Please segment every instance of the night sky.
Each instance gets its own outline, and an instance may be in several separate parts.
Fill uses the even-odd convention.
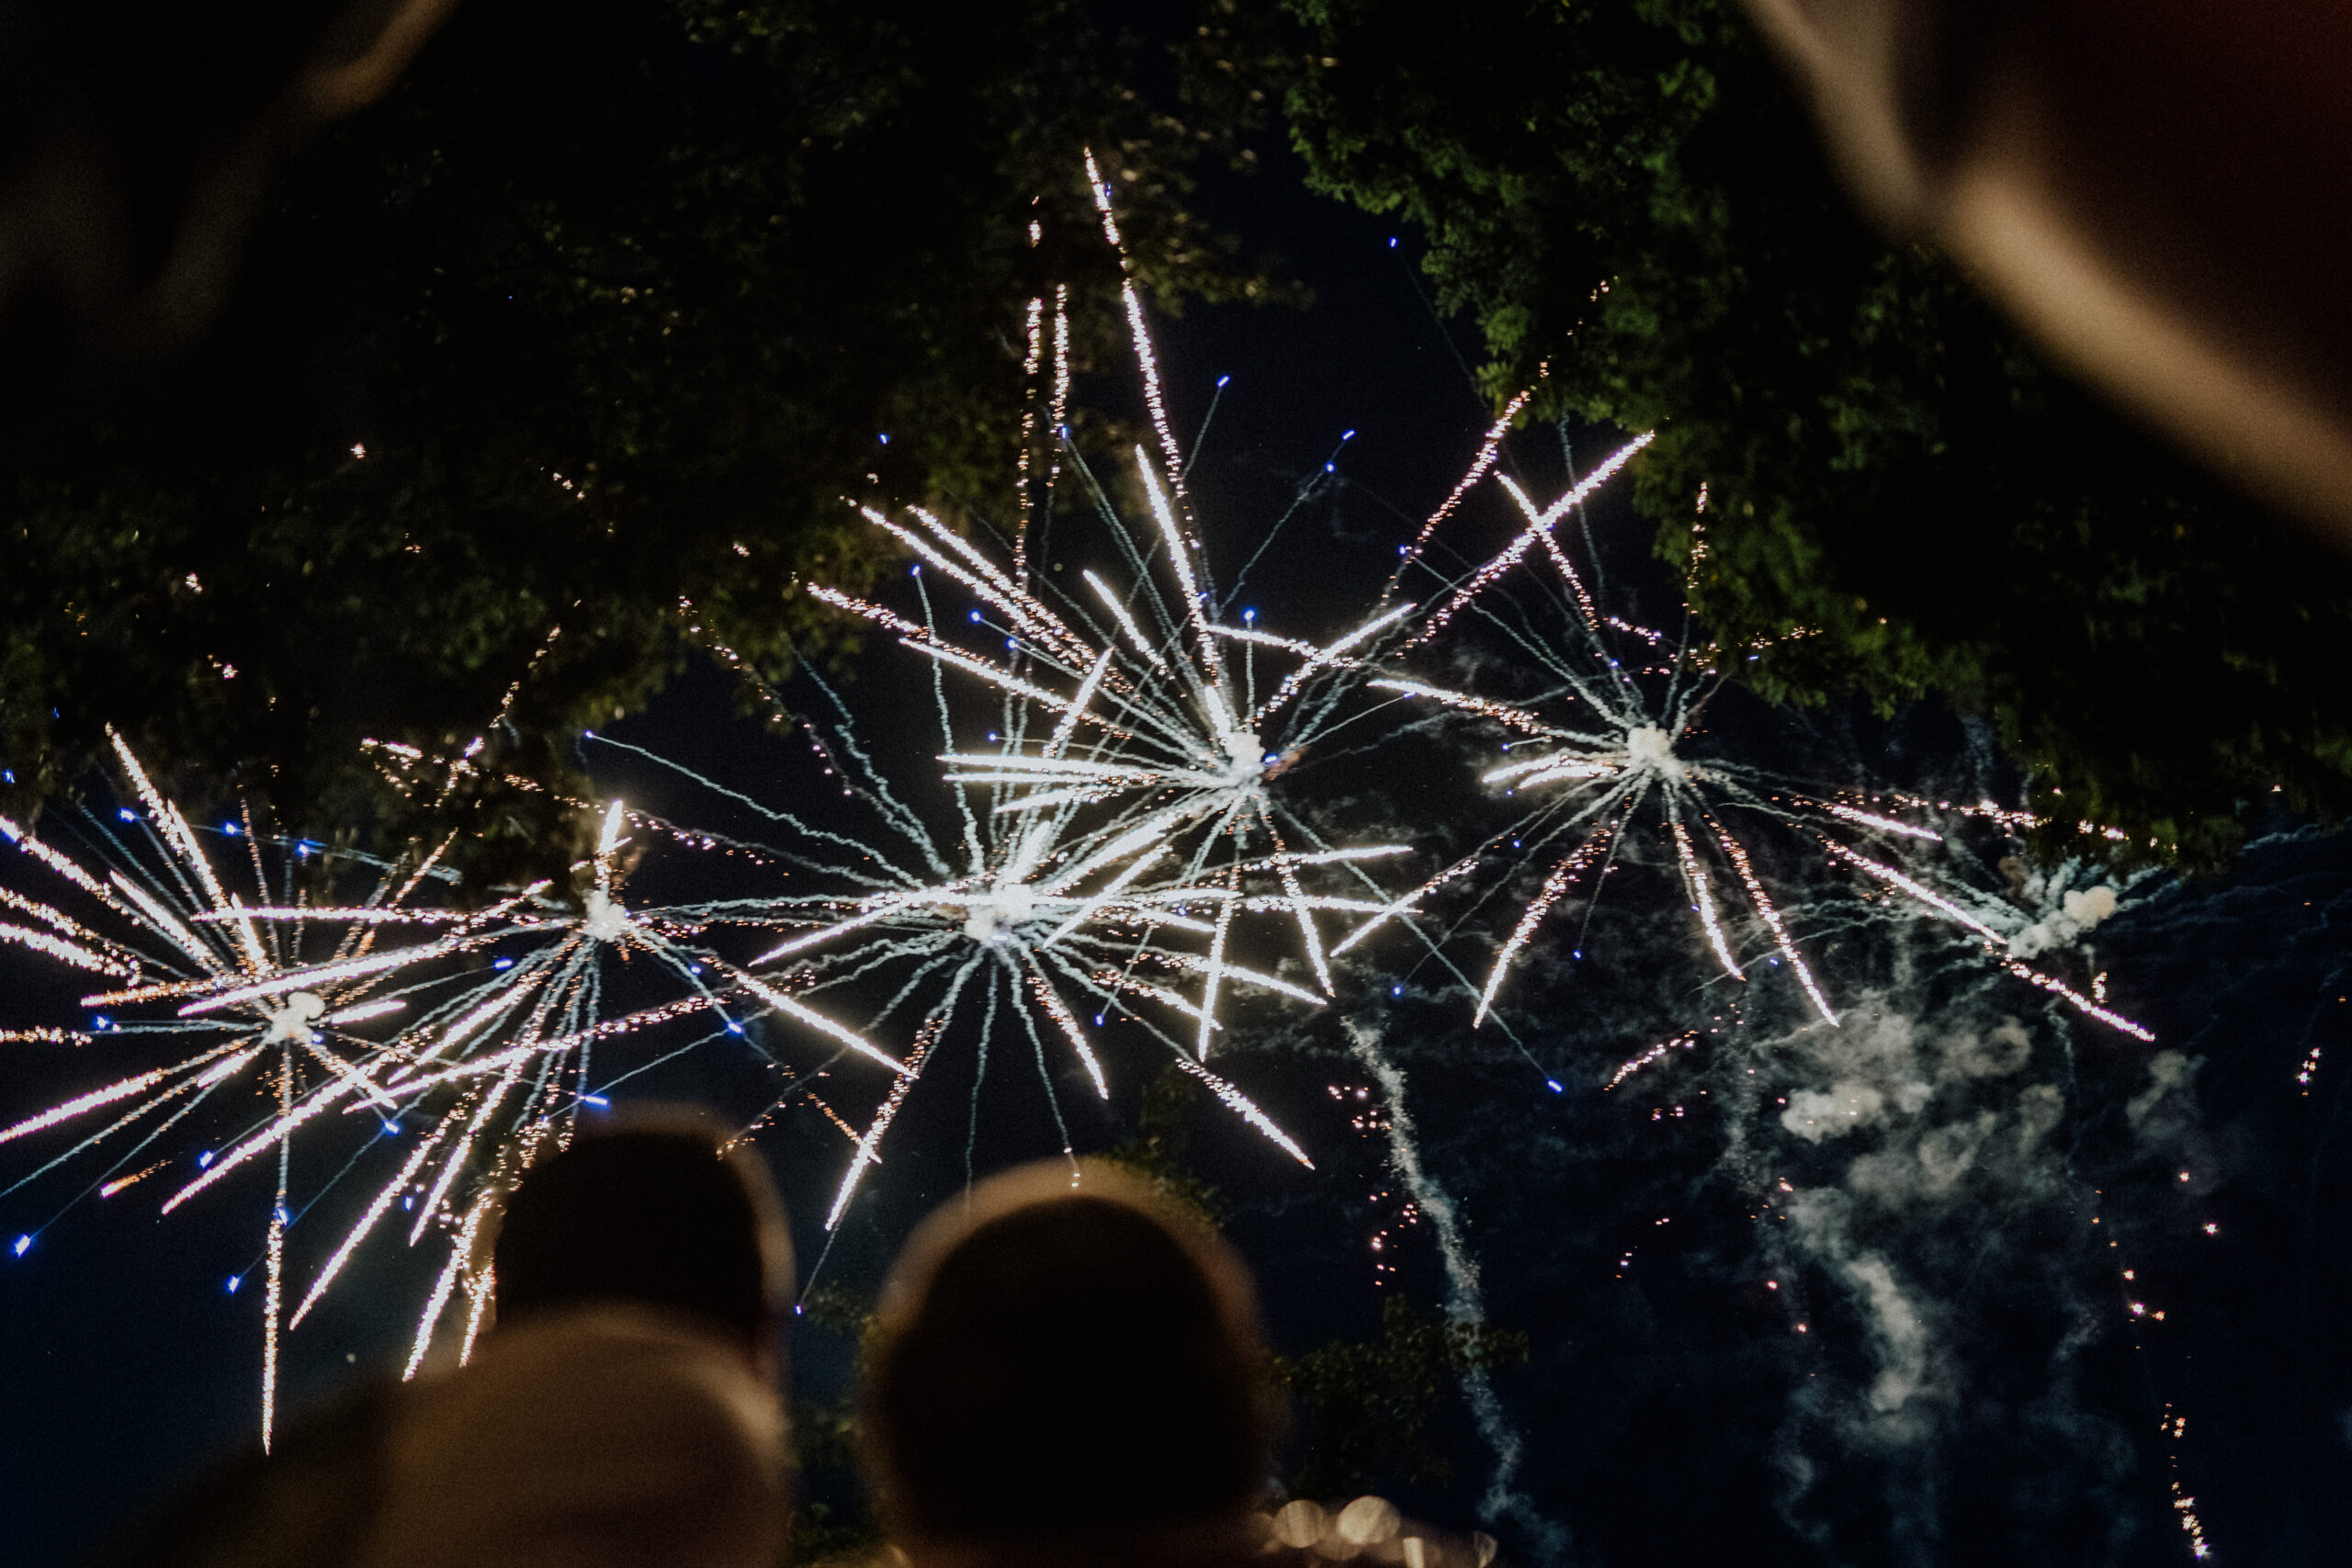
[[[2150,1047],[2051,1008],[1927,921],[1870,918],[1808,882],[1790,908],[1846,1013],[1841,1030],[1809,1029],[1789,987],[1764,977],[1736,1007],[1694,962],[1694,933],[1656,866],[1634,865],[1570,945],[1557,921],[1495,1025],[1471,1031],[1468,998],[1407,942],[1374,943],[1325,1012],[1251,1011],[1228,1068],[1317,1157],[1311,1174],[1206,1107],[1192,1155],[1229,1202],[1228,1231],[1258,1270],[1279,1348],[1374,1333],[1385,1292],[1435,1309],[1450,1289],[1428,1224],[1403,1225],[1385,1136],[1351,1124],[1386,1097],[1349,1047],[1349,1025],[1374,1033],[1402,1074],[1426,1171],[1455,1203],[1491,1321],[1531,1336],[1531,1360],[1496,1375],[1502,1416],[1522,1450],[1498,1533],[1513,1562],[1603,1564],[2165,1563],[2189,1560],[2176,1498],[2189,1497],[2221,1562],[2337,1562],[2352,1532],[2352,1355],[2345,1331],[2352,1155],[2339,1141],[2351,1086],[2352,844],[2278,820],[2224,879],[2144,883],[2093,940],[2113,998],[2158,1036]],[[1283,170],[1208,190],[1209,209],[1314,286],[1312,310],[1198,309],[1159,330],[1178,431],[1197,429],[1219,376],[1230,376],[1193,476],[1197,514],[1223,579],[1306,491],[1244,597],[1272,625],[1328,637],[1379,590],[1396,548],[1458,479],[1488,417],[1410,271],[1412,236],[1298,194]],[[224,1289],[259,1257],[258,1203],[201,1206],[158,1224],[152,1201],[89,1202],[49,1225],[72,1184],[40,1185],[0,1200],[0,1233],[39,1232],[38,1246],[0,1264],[0,1507],[12,1562],[67,1562],[191,1465],[251,1432],[259,1360],[257,1289]],[[2016,784],[1975,728],[1945,713],[1779,715],[1727,699],[1714,738],[1830,781],[1862,780],[1968,799]],[[823,1264],[822,1281],[869,1291],[906,1227],[965,1180],[967,1099],[947,1067],[911,1107]],[[382,1247],[289,1343],[292,1403],[398,1361],[437,1256]],[[724,681],[699,669],[615,734],[767,798],[820,790],[808,751],[734,717]],[[1428,866],[1482,808],[1465,765],[1432,740],[1388,756],[1313,760],[1354,810],[1413,825]],[[808,1274],[846,1145],[811,1114],[766,1135]],[[1497,1461],[1464,1407],[1441,1418],[1453,1481],[1398,1494],[1410,1512],[1464,1529],[1476,1523]],[[1613,500],[1589,520],[1609,593],[1637,618],[1672,613],[1638,520]],[[589,747],[599,785],[686,823],[748,832],[734,808],[610,750]],[[983,1084],[979,1169],[1055,1152],[1033,1077]],[[889,751],[926,749],[886,647],[846,689]],[[765,1081],[750,1066],[694,1059],[630,1088],[756,1107]],[[1531,430],[1511,461],[1543,488],[1608,450],[1613,432]],[[1123,1137],[1151,1061],[1114,1056],[1117,1103],[1065,1096],[1082,1147]],[[1788,1101],[1868,1089],[1879,1108],[1830,1135],[1790,1125]],[[839,1389],[846,1347],[804,1329],[793,1352],[808,1388]],[[1618,1064],[1688,1029],[1699,1041],[1606,1092]],[[1503,513],[1474,505],[1459,520],[1465,550],[1503,538]],[[0,1093],[7,1121],[55,1097],[19,1078]],[[9,1148],[11,1179],[46,1153]]]

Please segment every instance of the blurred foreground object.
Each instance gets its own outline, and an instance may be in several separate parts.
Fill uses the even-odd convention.
[[[2340,542],[2352,542],[2352,321],[2342,289],[2352,265],[2352,215],[2341,198],[2352,180],[2352,10],[2267,1],[2222,10],[2179,1],[2053,0],[1977,8],[1939,0],[1747,0],[1749,10],[1798,73],[1851,186],[1883,225],[1934,234],[2049,348],[2189,448],[2267,498],[2333,526]]]
[[[27,357],[78,381],[151,363],[197,336],[225,306],[249,231],[275,167],[322,125],[372,102],[390,87],[456,6],[457,0],[295,0],[263,6],[0,0],[0,351],[18,368]]]
[[[364,1568],[429,1568],[495,1563],[504,1568],[770,1568],[780,1557],[786,1514],[785,1423],[777,1393],[779,1313],[792,1288],[791,1250],[778,1200],[764,1168],[686,1109],[649,1108],[571,1129],[561,1148],[527,1168],[505,1203],[492,1247],[497,1326],[466,1366],[416,1385],[387,1438],[381,1460],[382,1495]]]
[[[417,1391],[385,1447],[383,1499],[369,1549],[356,1560],[370,1568],[498,1563],[503,1568],[765,1568],[778,1560],[786,1516],[784,1428],[773,1386],[727,1342],[670,1314],[613,1306],[532,1320],[492,1337],[469,1367]]]
[[[634,1109],[604,1123],[577,1128],[565,1148],[530,1169],[505,1203],[494,1244],[495,1299],[500,1325],[507,1329],[589,1305],[625,1305],[680,1315],[772,1370],[778,1352],[780,1316],[793,1292],[792,1252],[779,1199],[763,1166],[684,1109]]]
[[[1225,1243],[1136,1178],[1100,1163],[1033,1164],[987,1181],[937,1211],[912,1237],[886,1286],[862,1397],[865,1458],[893,1543],[920,1568],[1049,1563],[1193,1564],[1245,1561],[1262,1541],[1263,1521],[1250,1510],[1270,1472],[1277,1418],[1250,1276]]]
[[[772,1568],[782,1551],[788,1497],[778,1326],[793,1281],[789,1238],[767,1169],[685,1108],[642,1107],[572,1128],[566,1145],[528,1168],[506,1201],[496,1236],[481,1244],[497,1274],[492,1298],[502,1320],[465,1363],[403,1383],[388,1373],[361,1380],[290,1421],[271,1452],[252,1442],[166,1498],[90,1559],[91,1568],[313,1568],[329,1562],[375,1568]]]

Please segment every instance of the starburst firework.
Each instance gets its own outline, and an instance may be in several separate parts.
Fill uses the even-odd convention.
[[[0,887],[0,905],[35,922],[0,934],[109,983],[81,999],[95,1014],[87,1029],[11,1030],[9,1039],[99,1047],[140,1069],[0,1129],[0,1144],[48,1134],[105,1110],[111,1119],[12,1184],[9,1191],[74,1164],[96,1168],[80,1190],[107,1198],[179,1164],[179,1154],[155,1160],[168,1136],[206,1111],[247,1127],[221,1154],[206,1150],[164,1206],[168,1213],[246,1162],[274,1154],[277,1173],[266,1219],[262,1430],[266,1442],[274,1418],[293,1134],[317,1109],[345,1100],[368,1114],[336,1130],[362,1144],[400,1130],[401,1105],[380,1081],[389,1048],[358,1027],[397,1018],[415,1000],[412,973],[447,942],[389,946],[381,941],[394,921],[428,918],[414,904],[446,879],[428,855],[422,863],[390,864],[257,833],[249,815],[207,830],[230,852],[220,864],[178,807],[164,796],[120,737],[112,739],[130,790],[113,820],[84,812],[77,855],[5,818],[0,826],[39,896]],[[312,879],[351,881],[364,874],[374,885],[350,909],[311,909],[297,895]],[[256,1126],[239,1092],[260,1095],[266,1108]]]
[[[411,1245],[437,1224],[455,1237],[418,1330],[413,1373],[458,1285],[469,1295],[464,1338],[469,1347],[489,1295],[474,1244],[496,1195],[549,1136],[561,1142],[590,1089],[594,1046],[698,1013],[713,1020],[707,1041],[744,1034],[744,1021],[770,1010],[897,1070],[900,1064],[831,1021],[733,969],[692,940],[702,931],[695,908],[632,910],[621,899],[624,807],[612,802],[577,900],[556,900],[542,882],[469,911],[417,901],[452,879],[435,862],[392,866],[256,834],[250,820],[223,823],[220,837],[246,846],[253,896],[236,891],[187,821],[118,739],[117,756],[142,808],[121,807],[117,824],[88,818],[90,852],[77,858],[9,822],[0,829],[40,872],[93,908],[86,919],[13,889],[0,889],[0,904],[37,923],[8,927],[13,942],[115,982],[82,999],[101,1012],[86,1032],[45,1027],[11,1032],[17,1040],[165,1046],[172,1059],[63,1101],[0,1131],[0,1144],[35,1135],[112,1106],[115,1118],[32,1174],[111,1155],[88,1188],[107,1198],[177,1163],[137,1164],[170,1133],[243,1083],[263,1089],[266,1111],[220,1148],[198,1154],[195,1170],[163,1202],[167,1214],[256,1163],[277,1166],[265,1250],[264,1434],[273,1424],[279,1334],[301,1323],[396,1204],[412,1214]],[[354,1173],[379,1142],[405,1150],[288,1314],[285,1298],[293,1146],[298,1135],[360,1143],[342,1172]],[[294,871],[305,863],[345,874],[372,868],[375,886],[354,904],[314,903]],[[624,1008],[607,976],[634,958],[663,997]],[[388,1039],[355,1032],[393,1021]]]
[[[989,640],[985,651],[961,645],[879,604],[818,584],[811,594],[888,629],[937,665],[984,683],[1027,716],[990,733],[999,750],[947,750],[948,782],[989,792],[988,818],[1051,815],[1051,839],[1080,865],[1115,847],[1170,855],[1193,903],[1213,905],[1204,991],[1195,1020],[1194,1056],[1208,1055],[1219,990],[1235,973],[1227,958],[1241,917],[1272,914],[1295,931],[1298,955],[1319,998],[1332,993],[1327,922],[1378,913],[1391,901],[1364,864],[1407,852],[1397,844],[1337,845],[1287,802],[1278,782],[1360,711],[1369,653],[1401,633],[1415,607],[1385,606],[1334,639],[1319,644],[1259,629],[1253,609],[1227,620],[1200,539],[1188,525],[1182,461],[1170,428],[1138,294],[1125,288],[1130,337],[1159,447],[1131,453],[1148,522],[1126,517],[1078,452],[1064,442],[1056,459],[1091,489],[1096,541],[1115,564],[1084,567],[1068,593],[1028,573],[1035,540],[1053,521],[1054,491],[1023,524],[1011,564],[1001,563],[919,507],[901,521],[868,506],[863,515],[921,559],[915,572],[943,574],[978,602],[967,617]],[[1118,243],[1115,220],[1097,179],[1098,202],[1110,242]],[[1346,877],[1336,893],[1317,878]]]
[[[1919,910],[1956,923],[1982,941],[2004,968],[2090,1017],[2144,1040],[2145,1030],[2024,960],[2010,940],[2029,923],[2008,905],[1979,897],[1897,863],[1906,849],[1943,842],[1923,801],[1804,784],[1733,757],[1709,735],[1704,716],[1724,685],[1726,650],[1694,640],[1688,615],[1675,636],[1605,614],[1557,535],[1560,525],[1648,443],[1645,435],[1626,445],[1548,506],[1538,506],[1508,474],[1495,474],[1521,520],[1509,545],[1442,592],[1405,647],[1425,646],[1464,615],[1485,621],[1544,686],[1531,701],[1510,702],[1392,672],[1372,685],[1491,725],[1508,758],[1483,768],[1480,781],[1526,807],[1484,850],[1508,843],[1552,864],[1499,947],[1477,996],[1474,1019],[1486,1020],[1517,961],[1553,911],[1580,891],[1593,897],[1603,874],[1625,858],[1630,835],[1644,834],[1672,864],[1706,953],[1729,981],[1746,983],[1754,963],[1747,931],[1761,931],[1770,963],[1786,965],[1818,1020],[1835,1027],[1838,1017],[1758,865],[1750,838],[1770,832],[1864,875]],[[1565,632],[1548,635],[1497,601],[1504,584],[1547,567],[1545,618]],[[1476,852],[1358,928],[1343,948],[1414,908],[1440,885],[1469,875],[1480,858]]]
[[[855,1147],[826,1216],[829,1230],[840,1221],[916,1082],[945,1046],[968,1037],[984,1068],[1001,1021],[1017,1021],[1057,1123],[1062,1120],[1050,1060],[1066,1050],[1100,1097],[1111,1092],[1097,1031],[1117,1014],[1152,1036],[1238,1114],[1303,1164],[1306,1155],[1253,1103],[1202,1061],[1217,1032],[1220,988],[1239,985],[1315,1004],[1323,998],[1303,987],[1222,957],[1219,942],[1236,909],[1252,903],[1227,878],[1194,875],[1182,864],[1168,823],[1148,818],[1116,829],[1083,827],[1090,799],[1073,792],[1038,805],[1029,777],[985,782],[985,793],[953,790],[954,829],[939,834],[879,770],[830,686],[812,671],[802,677],[833,710],[825,725],[789,718],[817,747],[861,821],[841,829],[736,796],[786,836],[774,852],[819,889],[709,906],[715,922],[768,931],[770,940],[742,964],[749,984],[858,1008],[869,1036],[909,1039],[906,1071],[860,1133],[842,1122]],[[1031,754],[1051,765],[1066,758],[1078,729],[1075,712],[1058,712]],[[998,733],[1023,746],[1038,710],[1014,696],[997,705]],[[941,665],[933,661],[930,674],[938,735],[952,757],[956,728]],[[939,647],[926,586],[915,581],[923,613],[920,647]],[[742,671],[780,721],[790,717],[773,687]],[[1195,1036],[1190,1046],[1163,1021]]]

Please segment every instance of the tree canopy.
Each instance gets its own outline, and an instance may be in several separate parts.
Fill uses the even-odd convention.
[[[2047,847],[2120,848],[2076,826],[2092,819],[2127,833],[2123,855],[2210,866],[2237,844],[2250,807],[2273,799],[2334,819],[2352,806],[2352,705],[2335,669],[2352,637],[2352,565],[2204,473],[2054,371],[1936,253],[1888,243],[1864,227],[1832,177],[1811,129],[1732,0],[1644,0],[1615,6],[1487,0],[1432,16],[1403,0],[1289,0],[1315,38],[1314,61],[1287,94],[1292,135],[1320,190],[1418,224],[1441,306],[1473,316],[1485,335],[1484,389],[1496,400],[1540,385],[1532,410],[1659,433],[1637,468],[1636,495],[1668,558],[1695,568],[1692,604],[1724,643],[1759,647],[1745,675],[1769,696],[1810,701],[1857,691],[1885,705],[1932,692],[1994,718],[2032,782]]]
[[[881,561],[842,499],[873,492],[1007,516],[1024,401],[1025,302],[1069,283],[1080,362],[1114,330],[1118,270],[1100,243],[1079,164],[1091,146],[1117,188],[1135,273],[1163,309],[1275,291],[1193,212],[1189,175],[1202,158],[1249,159],[1243,137],[1278,100],[1316,188],[1419,226],[1441,308],[1476,319],[1491,397],[1541,384],[1532,412],[1657,429],[1635,493],[1718,638],[1759,650],[1741,673],[1772,698],[1942,696],[1996,717],[2061,846],[2089,820],[2121,828],[2129,854],[2210,865],[2230,853],[2255,802],[2338,817],[2352,804],[2352,712],[2331,658],[2352,630],[2352,567],[2144,434],[2040,360],[1940,256],[1863,228],[1733,0],[1482,0],[1437,18],[1399,0],[1287,0],[1284,14],[1200,0],[1151,21],[1172,46],[1141,43],[1081,0],[944,10],[903,0],[602,0],[585,9],[531,1],[461,7],[394,91],[301,152],[263,202],[245,266],[218,330],[161,374],[98,385],[20,377],[0,390],[0,809],[22,814],[78,773],[111,721],[165,766],[253,791],[305,830],[422,828],[356,749],[365,735],[445,754],[484,738],[481,769],[458,794],[478,857],[560,849],[578,730],[642,704],[698,637],[774,672],[835,627],[788,592],[804,571],[854,589]]]
[[[311,147],[269,195],[220,327],[161,376],[100,386],[18,381],[0,436],[7,518],[0,550],[0,808],[23,813],[75,775],[112,722],[167,765],[256,793],[306,829],[362,827],[400,803],[374,786],[363,736],[449,755],[482,736],[489,749],[469,787],[481,853],[571,837],[556,795],[503,784],[508,773],[551,786],[578,779],[573,737],[645,699],[680,658],[684,625],[772,670],[821,627],[787,589],[805,570],[853,589],[880,563],[845,496],[1009,503],[1023,411],[1026,301],[1069,284],[1080,361],[1114,324],[1121,273],[1102,242],[1080,159],[1091,147],[1117,190],[1135,274],[1163,306],[1259,293],[1262,281],[1187,209],[1188,169],[1201,155],[1227,155],[1264,95],[1221,58],[1233,40],[1213,15],[1185,29],[1171,73],[1077,0],[966,7],[806,0],[533,3],[463,6],[387,100]],[[1130,83],[1172,81],[1155,101]]]

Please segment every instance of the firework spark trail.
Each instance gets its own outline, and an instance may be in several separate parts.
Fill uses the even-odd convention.
[[[1551,871],[1538,894],[1526,907],[1518,924],[1498,953],[1474,1013],[1474,1026],[1483,1023],[1515,957],[1553,907],[1589,865],[1615,841],[1617,823],[1597,829]]]
[[[2082,1014],[2146,1043],[2154,1043],[2156,1036],[2143,1026],[2074,989],[2061,980],[2007,954],[2014,932],[2007,932],[1895,868],[1872,861],[1835,841],[1824,840],[1831,854],[1899,890],[1927,908],[1970,930],[1983,938],[1987,950],[1997,954],[1997,962],[2007,973],[2055,997]]]
[[[1700,915],[1709,944],[1728,976],[1736,981],[1745,981],[1745,974],[1730,950],[1711,894],[1705,871],[1698,863],[1685,823],[1677,816],[1669,823],[1680,869],[1695,911]]]
[[[1550,507],[1539,511],[1514,482],[1502,476],[1500,481],[1526,515],[1527,525],[1508,547],[1472,572],[1423,622],[1411,642],[1426,642],[1440,633],[1459,611],[1493,582],[1520,563],[1539,538],[1546,537],[1557,521],[1595,491],[1654,440],[1654,433],[1645,433],[1618,450],[1580,480]],[[1581,581],[1570,578],[1581,592]]]
[[[1695,1032],[1686,1032],[1668,1040],[1654,1044],[1636,1056],[1626,1061],[1616,1069],[1602,1087],[1604,1092],[1612,1090],[1629,1077],[1662,1059],[1673,1049],[1688,1049],[1695,1045],[1698,1037]]]
[[[1351,1019],[1346,1023],[1351,1053],[1376,1080],[1388,1111],[1385,1124],[1390,1165],[1419,1210],[1430,1220],[1448,1280],[1447,1318],[1454,1324],[1477,1325],[1486,1322],[1478,1266],[1470,1255],[1452,1197],[1423,1168],[1412,1118],[1406,1102],[1404,1077],[1369,1032]],[[1479,1509],[1486,1517],[1517,1517],[1549,1562],[1565,1561],[1571,1545],[1567,1529],[1541,1513],[1514,1483],[1523,1455],[1523,1441],[1510,1423],[1483,1368],[1473,1364],[1459,1374],[1478,1428],[1496,1459]]]
[[[1417,564],[1429,540],[1498,460],[1503,444],[1517,417],[1533,396],[1533,387],[1516,393],[1487,433],[1474,461],[1455,488],[1423,524],[1409,545],[1398,547],[1399,561],[1381,596],[1384,601],[1393,596],[1408,569]]]

